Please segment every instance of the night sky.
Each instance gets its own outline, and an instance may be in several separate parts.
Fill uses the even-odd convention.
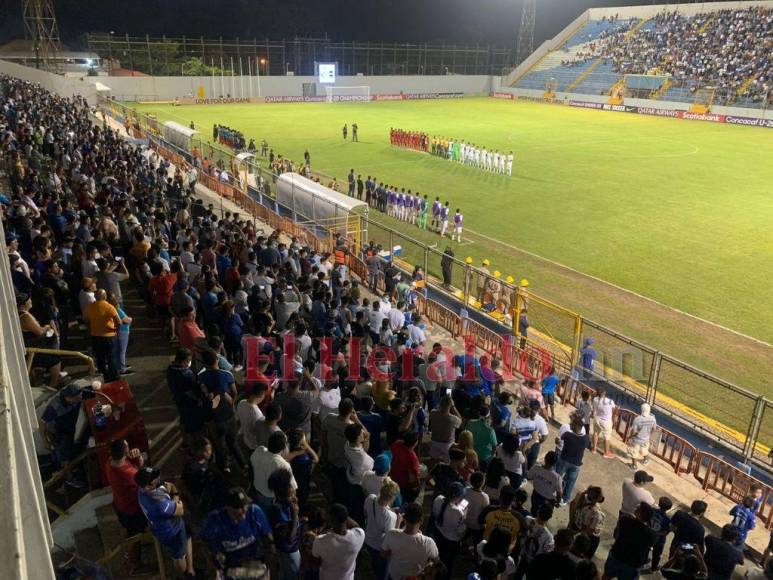
[[[63,41],[76,48],[83,33],[115,31],[117,35],[198,36],[248,39],[257,38],[281,39],[295,36],[321,38],[326,34],[332,40],[476,43],[507,47],[514,47],[523,0],[116,0],[53,0]],[[591,7],[649,4],[648,0],[538,0],[535,45],[553,36],[584,10]],[[23,36],[22,0],[0,0],[0,44]]]

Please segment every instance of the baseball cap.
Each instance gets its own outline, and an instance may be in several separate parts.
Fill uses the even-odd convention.
[[[147,486],[155,480],[160,477],[160,469],[148,467],[144,467],[139,469],[135,475],[135,482],[138,486],[143,487]]]
[[[228,491],[225,500],[225,506],[235,509],[242,509],[251,503],[251,500],[241,488],[233,488]]]
[[[60,388],[60,392],[63,397],[75,397],[81,394],[82,390],[81,386],[75,382],[71,382],[61,389]]]
[[[654,478],[645,471],[643,470],[637,470],[634,475],[634,483],[646,483],[654,481]]]
[[[391,463],[391,458],[386,454],[382,453],[375,458],[374,462],[374,466],[373,471],[378,475],[384,475],[390,469]]]

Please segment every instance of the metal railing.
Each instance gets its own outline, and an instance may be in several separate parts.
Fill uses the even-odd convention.
[[[96,367],[93,358],[79,351],[75,351],[55,349],[51,349],[32,347],[26,347],[26,366],[28,375],[34,367],[34,360],[36,355],[48,355],[66,358],[75,358],[85,362],[89,370],[89,374],[96,374]]]

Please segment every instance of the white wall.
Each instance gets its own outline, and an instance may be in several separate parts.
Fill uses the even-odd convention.
[[[85,82],[99,82],[110,87],[113,96],[121,100],[167,100],[191,94],[195,96],[199,87],[203,87],[207,98],[224,96],[229,93],[232,97],[269,96],[302,96],[304,83],[315,83],[315,76],[279,76],[257,77],[253,76],[217,77],[139,77],[85,77]],[[462,92],[468,94],[488,94],[492,87],[492,77],[485,75],[445,75],[441,76],[361,76],[339,77],[335,86],[369,86],[371,94],[384,93]],[[317,84],[317,94],[324,96],[325,92],[323,85]]]
[[[78,94],[86,98],[90,104],[96,104],[97,98],[97,91],[94,83],[87,80],[97,77],[72,78],[29,67],[6,61],[0,60],[0,73],[37,83],[45,88],[62,96],[69,97]]]

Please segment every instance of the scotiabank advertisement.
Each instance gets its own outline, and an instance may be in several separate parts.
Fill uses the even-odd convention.
[[[768,128],[773,128],[773,119],[764,119],[740,116],[734,116],[716,113],[694,113],[682,110],[664,109],[653,107],[642,107],[622,105],[612,105],[587,101],[569,100],[568,105],[574,107],[620,112],[624,112],[655,116],[693,120]]]

